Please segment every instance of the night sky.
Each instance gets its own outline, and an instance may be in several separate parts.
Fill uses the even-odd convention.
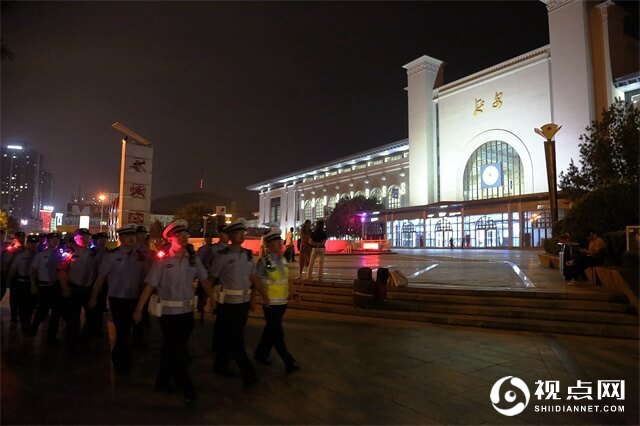
[[[152,198],[197,190],[201,176],[205,179],[205,190],[249,201],[257,210],[257,196],[244,187],[273,177],[407,137],[406,73],[402,65],[424,54],[445,61],[445,83],[548,44],[547,10],[541,1],[473,2],[371,3],[240,3],[190,2],[12,3],[2,14],[2,40],[15,55],[13,61],[2,60],[2,142],[27,144],[45,154],[45,165],[56,179],[56,209],[63,210],[72,193],[95,194],[102,191],[117,192],[119,175],[120,136],[110,126],[118,120],[154,143],[154,172]]]

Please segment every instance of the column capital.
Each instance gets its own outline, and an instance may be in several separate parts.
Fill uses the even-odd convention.
[[[419,72],[426,70],[432,73],[437,73],[439,68],[443,61],[431,57],[424,55],[402,66],[407,70],[407,76],[410,76]]]
[[[566,5],[574,2],[575,1],[583,1],[581,0],[539,0],[544,3],[545,3],[548,11],[548,13],[550,13]]]

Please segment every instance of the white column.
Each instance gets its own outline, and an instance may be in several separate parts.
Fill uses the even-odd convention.
[[[409,206],[420,205],[436,202],[437,169],[437,159],[435,125],[435,108],[433,100],[433,91],[438,71],[442,61],[429,57],[425,55],[403,66],[407,70],[408,90],[408,109],[409,141],[410,154],[409,159],[410,170],[409,181]]]
[[[586,2],[582,0],[548,0],[547,3],[551,53],[552,122],[563,126],[556,136],[556,159],[558,176],[561,171],[566,170],[572,158],[577,163],[579,159],[579,137],[595,116],[595,106],[590,45],[589,15]]]

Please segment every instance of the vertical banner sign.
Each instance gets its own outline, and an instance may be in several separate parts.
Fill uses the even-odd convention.
[[[130,223],[144,225],[148,229],[150,225],[150,213],[153,151],[152,143],[119,123],[115,123],[113,127],[125,136],[122,141],[121,166],[118,217],[118,226]]]

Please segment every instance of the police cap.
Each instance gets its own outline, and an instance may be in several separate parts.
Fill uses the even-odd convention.
[[[147,233],[147,230],[145,226],[141,225],[139,225],[138,227],[137,225],[136,232],[139,233]]]
[[[74,236],[81,235],[91,235],[90,231],[86,228],[79,228],[75,230],[73,234]]]
[[[277,240],[282,240],[281,234],[282,232],[280,228],[274,227],[268,230],[264,235],[264,242],[266,243]]]
[[[47,239],[55,238],[59,238],[62,236],[57,232],[51,232],[45,235]]]
[[[214,235],[212,233],[208,232],[204,234],[204,238],[213,238]]]
[[[245,231],[247,228],[246,221],[244,218],[240,217],[233,222],[227,226],[223,229],[223,232],[228,233],[234,232],[237,231]]]
[[[133,235],[137,233],[137,226],[138,225],[129,223],[117,229],[116,231],[119,236],[122,235]]]
[[[38,243],[39,241],[39,236],[36,234],[29,234],[27,237],[26,241],[29,243]]]
[[[179,219],[172,222],[164,229],[163,233],[163,237],[166,239],[181,232],[188,230],[188,221],[181,219]]]
[[[25,232],[21,231],[17,231],[16,233],[15,231],[14,238],[18,238],[23,237],[25,236]]]
[[[225,233],[226,231],[225,232],[226,225],[219,225],[217,228],[217,232],[220,233]]]
[[[99,232],[92,235],[92,239],[95,240],[102,238],[108,238],[108,237],[107,233],[103,232]]]

